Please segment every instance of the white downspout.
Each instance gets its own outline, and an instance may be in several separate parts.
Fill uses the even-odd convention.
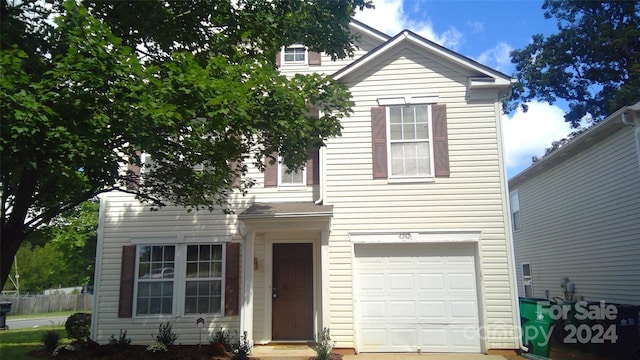
[[[324,146],[319,149],[318,154],[319,181],[319,192],[318,199],[313,202],[317,205],[322,205],[323,201],[324,189],[324,156],[325,147]]]

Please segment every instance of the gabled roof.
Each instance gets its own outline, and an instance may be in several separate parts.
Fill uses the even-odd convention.
[[[595,144],[621,128],[632,124],[628,119],[635,119],[636,126],[640,126],[640,101],[632,105],[626,106],[618,110],[603,120],[589,128],[563,146],[550,153],[509,180],[509,188],[513,188],[525,181],[553,167],[576,154]]]
[[[357,31],[368,35],[383,42],[388,41],[391,37],[388,35],[353,18],[350,19],[350,25],[357,29]]]
[[[333,78],[337,80],[355,72],[367,65],[377,58],[397,47],[408,42],[417,46],[428,52],[438,55],[443,58],[448,60],[457,65],[480,74],[478,78],[471,78],[470,87],[509,87],[512,83],[512,79],[507,75],[479,63],[474,60],[439,45],[409,30],[404,30],[395,36],[352,63],[333,74]]]

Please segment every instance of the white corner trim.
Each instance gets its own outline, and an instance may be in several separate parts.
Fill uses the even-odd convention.
[[[380,231],[361,231],[349,232],[349,237],[352,243],[369,243],[373,244],[380,243],[470,243],[475,243],[479,242],[481,234],[480,230],[473,229],[433,230],[416,230],[408,229],[406,230]]]

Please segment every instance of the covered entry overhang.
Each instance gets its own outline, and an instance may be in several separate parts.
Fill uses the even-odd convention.
[[[279,202],[275,203],[254,203],[237,217],[244,226],[245,239],[244,244],[240,322],[241,333],[246,331],[248,339],[259,344],[264,344],[274,341],[298,341],[313,340],[315,334],[325,326],[329,325],[328,314],[328,245],[331,219],[333,215],[333,207],[328,205],[317,205],[312,202]]]

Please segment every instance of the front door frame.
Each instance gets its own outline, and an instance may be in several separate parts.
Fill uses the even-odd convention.
[[[272,299],[273,279],[273,244],[284,243],[312,243],[313,276],[313,334],[318,334],[319,310],[318,294],[322,293],[320,287],[321,283],[319,267],[319,241],[320,234],[317,232],[308,233],[310,232],[286,232],[284,233],[267,233],[265,240],[265,259],[267,259],[265,269],[265,281],[266,285],[264,288],[265,309],[264,314],[264,333],[269,340],[273,341],[272,331],[273,305]],[[313,338],[306,340],[301,340],[298,342],[306,342],[314,340]]]

